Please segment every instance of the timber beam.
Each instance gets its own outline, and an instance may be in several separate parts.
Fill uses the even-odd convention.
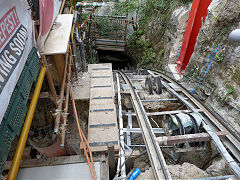
[[[197,142],[206,141],[210,141],[211,139],[210,135],[207,133],[199,133],[195,134],[188,134],[184,135],[170,136],[164,136],[156,138],[156,139],[160,146],[161,145],[166,145],[170,146],[176,144],[181,144],[187,142]],[[217,134],[217,135],[220,139],[225,137],[228,134],[224,131],[220,131],[215,133]]]

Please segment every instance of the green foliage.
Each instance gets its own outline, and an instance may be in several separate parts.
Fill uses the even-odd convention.
[[[82,14],[82,19],[83,21],[87,19],[88,15],[89,14]]]
[[[110,23],[108,19],[109,18],[100,18],[96,20],[96,24],[98,29],[100,30],[100,34],[103,36],[109,36],[114,34],[111,32],[115,32],[117,33],[113,35],[116,37],[118,37],[122,35],[122,30],[123,32],[124,28],[121,24],[117,23]]]
[[[134,63],[140,66],[154,65],[159,66],[161,65],[161,60],[164,55],[164,34],[167,28],[168,20],[174,10],[178,6],[191,2],[191,0],[150,0],[144,1],[141,5],[138,0],[128,0],[128,1],[117,3],[115,5],[115,10],[114,15],[126,15],[126,13],[140,12],[141,18],[139,21],[138,28],[133,34],[128,37],[129,42],[128,49],[128,55],[130,55],[134,61]],[[150,41],[145,39],[146,35],[148,31],[148,25],[151,20],[157,17],[161,23],[161,31],[159,35],[161,39],[160,41],[162,45],[159,47],[157,52],[155,52]]]
[[[137,10],[137,6],[138,2],[137,0],[131,0],[123,2],[115,3],[114,11],[115,10],[113,14],[116,15],[120,16],[121,15],[126,15],[126,13],[131,13],[136,11]]]
[[[231,28],[233,26],[228,25],[230,26],[225,26],[225,27],[218,30],[216,31],[218,31],[217,36],[214,43],[215,49],[218,45],[219,44],[223,41],[224,37],[228,37],[229,32],[230,34]]]
[[[228,90],[226,96],[227,96],[231,95],[234,91],[234,86],[231,86]]]
[[[218,62],[222,62],[224,58],[224,54],[221,52],[217,54],[216,57],[216,61]]]
[[[233,82],[234,82],[240,86],[240,69],[236,68],[234,72],[233,73],[232,78],[231,78]]]
[[[199,80],[200,78],[199,69],[197,65],[195,63],[194,65],[191,69],[191,71],[190,75],[191,79],[194,79]]]
[[[146,15],[150,15],[151,16],[155,14],[156,13],[161,13],[162,15],[161,17],[164,19],[166,19],[175,8],[180,5],[189,3],[191,1],[189,0],[156,0],[148,0],[145,5],[141,7],[141,11]]]
[[[135,53],[135,57],[134,55],[135,60],[135,64],[137,64],[139,66],[146,66],[146,65],[154,63],[156,60],[156,54],[153,50],[149,41],[150,40],[145,40],[143,36],[139,37],[141,38],[137,37],[143,32],[138,32],[137,30],[131,38],[137,38],[137,41],[136,39],[135,44],[131,44],[127,47],[133,51],[132,53]]]
[[[234,86],[230,86],[228,89],[228,90],[225,96],[221,98],[220,99],[221,103],[225,103],[229,102],[229,96],[233,94],[235,89]]]

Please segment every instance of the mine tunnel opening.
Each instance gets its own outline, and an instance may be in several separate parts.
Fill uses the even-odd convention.
[[[109,51],[98,51],[99,64],[100,63],[112,63],[112,66],[113,70],[123,69],[128,68],[131,66],[131,58],[124,53],[125,52]]]

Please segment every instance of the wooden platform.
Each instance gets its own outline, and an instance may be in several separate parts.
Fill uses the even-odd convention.
[[[77,80],[73,82],[73,87],[74,97],[75,101],[80,101],[89,100],[90,96],[90,74],[87,72],[81,72],[79,73],[78,74],[78,78]]]
[[[62,54],[66,54],[67,52],[67,48],[70,35],[72,27],[73,15],[74,14],[61,14],[59,15],[58,15],[50,32],[46,40],[45,44],[44,53],[45,55]]]
[[[90,74],[91,83],[90,94],[89,117],[88,128],[88,141],[90,145],[93,152],[98,152],[107,151],[107,147],[108,143],[114,143],[114,149],[117,150],[119,149],[119,141],[118,126],[117,121],[116,108],[114,102],[114,88],[113,81],[112,66],[109,62],[105,64],[90,64],[88,67],[88,71]]]

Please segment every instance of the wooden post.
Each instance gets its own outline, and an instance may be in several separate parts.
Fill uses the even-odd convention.
[[[108,146],[108,157],[109,171],[109,175],[110,179],[113,179],[115,175],[116,169],[115,157],[114,154],[115,156],[114,151],[114,147],[113,143],[109,143]]]
[[[50,73],[48,70],[48,67],[45,55],[42,55],[42,60],[43,62],[42,63],[47,67],[46,71],[46,75],[49,86],[53,97],[55,104],[57,100],[57,95],[54,85],[51,74]]]
[[[126,22],[127,22],[128,16],[128,9],[126,13],[125,26],[124,39],[124,52],[126,52],[127,38],[127,26],[128,26]],[[125,2],[128,3],[128,0]]]

